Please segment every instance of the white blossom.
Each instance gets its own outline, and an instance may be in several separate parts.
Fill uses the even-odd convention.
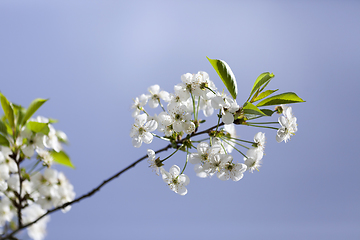
[[[138,97],[135,98],[134,101],[133,105],[130,107],[134,109],[134,111],[132,113],[132,117],[135,117],[139,115],[143,109],[143,108],[146,104],[148,100],[148,97],[144,94],[143,94]]]
[[[244,158],[244,162],[248,169],[251,173],[255,170],[258,170],[262,163],[263,154],[263,150],[259,148],[252,148],[248,150],[246,154],[246,156],[248,157]]]
[[[245,164],[241,163],[233,163],[233,158],[231,155],[227,155],[225,159],[221,162],[221,170],[217,173],[217,177],[221,180],[227,180],[231,179],[234,181],[238,181],[243,178],[243,173],[246,171],[247,167]]]
[[[257,147],[263,151],[265,147],[266,138],[265,137],[265,133],[259,132],[254,136],[254,141]]]
[[[215,109],[220,109],[222,117],[222,121],[226,124],[230,124],[234,122],[234,114],[238,109],[239,111],[239,105],[235,102],[237,101],[228,96],[224,94],[218,94],[218,95],[212,98],[211,101],[212,107]]]
[[[180,174],[180,169],[177,165],[173,165],[168,172],[163,169],[161,171],[162,177],[165,183],[167,183],[170,189],[180,195],[185,195],[187,194],[187,190],[185,186],[189,185],[190,180],[187,175],[183,174]]]
[[[164,165],[160,162],[159,158],[157,161],[155,154],[155,152],[151,149],[147,149],[148,161],[148,162],[150,165],[149,167],[153,169],[153,171],[155,171],[158,176],[159,174],[161,169],[162,169],[162,165]],[[161,166],[159,166],[160,164]]]
[[[293,116],[292,109],[291,107],[285,107],[287,106],[283,107],[283,115],[285,116],[280,116],[278,120],[281,125],[277,132],[276,139],[279,143],[283,141],[286,143],[289,139],[290,140],[291,135],[294,135],[297,130],[297,122],[296,124],[297,118]]]
[[[160,86],[156,84],[156,85],[151,86],[147,89],[150,93],[150,95],[147,95],[148,99],[149,99],[148,101],[150,108],[155,108],[159,106],[160,100],[161,99],[162,99],[166,102],[169,102],[171,99],[170,95],[168,92],[164,91],[160,91]]]
[[[141,114],[135,117],[135,122],[132,127],[130,134],[130,137],[132,137],[132,142],[133,146],[139,148],[142,144],[142,142],[149,144],[151,143],[153,139],[153,135],[149,132],[155,131],[158,125],[156,121],[154,120],[147,122],[147,115],[145,114]]]
[[[46,234],[46,227],[47,223],[50,219],[50,216],[45,216],[37,222],[33,224],[27,228],[29,236],[33,239],[36,240],[41,240],[45,238]],[[31,204],[23,210],[23,218],[24,224],[30,223],[31,222],[35,220],[46,212],[46,211],[37,204]]]
[[[20,135],[22,139],[27,139],[27,142],[21,148],[23,153],[28,157],[32,157],[36,148],[44,148],[44,141],[45,135],[41,133],[34,133],[30,130],[28,128],[24,127],[21,132]]]

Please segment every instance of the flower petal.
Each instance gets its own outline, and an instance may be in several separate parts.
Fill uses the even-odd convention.
[[[153,139],[153,135],[151,133],[147,132],[145,132],[144,134],[143,132],[142,138],[143,142],[147,144],[150,144],[151,143]]]

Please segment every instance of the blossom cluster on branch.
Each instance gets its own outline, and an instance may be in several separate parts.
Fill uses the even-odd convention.
[[[285,93],[269,97],[273,93],[278,90],[264,90],[274,75],[270,73],[263,73],[257,79],[249,97],[241,107],[237,102],[237,85],[235,77],[227,63],[221,60],[209,59],[231,95],[218,91],[214,83],[206,72],[200,70],[197,74],[186,73],[181,76],[181,82],[175,85],[173,94],[160,89],[159,85],[153,85],[148,88],[148,93],[136,97],[132,105],[134,121],[130,133],[134,147],[139,148],[143,143],[150,144],[154,137],[171,143],[171,146],[175,149],[173,153],[163,159],[158,158],[152,149],[147,150],[149,164],[169,187],[173,191],[181,195],[187,194],[186,186],[191,182],[188,176],[183,173],[189,161],[193,165],[197,176],[202,178],[211,177],[215,175],[221,180],[229,180],[238,181],[243,178],[244,171],[252,172],[259,169],[264,154],[265,142],[265,133],[261,132],[256,133],[253,140],[240,139],[236,134],[235,125],[242,125],[273,129],[277,131],[276,136],[277,142],[287,142],[297,130],[297,123],[290,106],[284,105],[289,103],[302,102],[303,100],[293,93]],[[164,162],[180,150],[186,152],[186,157],[183,169],[173,164],[167,172],[164,167]],[[199,131],[205,121],[198,118],[201,111],[206,118],[217,112],[214,126],[206,131]],[[278,118],[278,122],[257,122],[260,117],[271,117],[274,112],[284,115]],[[243,162],[236,162],[231,154],[234,149],[243,156]],[[153,109],[157,108],[161,109],[160,113],[151,114],[149,108]],[[275,109],[262,109],[258,107],[277,105]],[[200,135],[207,135],[202,140],[195,138]],[[267,126],[280,123],[280,127]],[[156,129],[160,134],[153,133]],[[193,148],[196,152],[190,152]]]
[[[271,95],[279,90],[264,90],[274,76],[268,72],[262,73],[256,80],[247,100],[240,106],[237,101],[237,83],[235,77],[228,64],[222,60],[208,59],[229,92],[219,91],[206,72],[201,71],[195,74],[188,73],[181,76],[181,82],[174,86],[174,92],[170,93],[160,89],[159,85],[153,85],[148,88],[148,93],[135,98],[132,106],[134,121],[130,133],[133,146],[138,148],[153,141],[154,137],[166,141],[166,146],[156,151],[148,149],[147,154],[105,180],[89,192],[75,198],[73,187],[64,174],[52,168],[53,162],[74,168],[70,159],[63,149],[62,144],[67,143],[66,134],[52,127],[56,120],[39,117],[33,118],[34,113],[48,100],[36,99],[26,108],[11,102],[0,92],[0,100],[4,115],[0,120],[0,240],[11,240],[18,239],[24,229],[28,230],[28,237],[37,240],[44,239],[50,214],[60,210],[67,212],[72,205],[92,196],[104,186],[142,161],[147,158],[150,166],[163,180],[171,190],[181,195],[187,194],[187,186],[191,181],[184,172],[190,161],[197,176],[203,178],[211,177],[215,175],[221,180],[240,181],[246,171],[252,172],[261,166],[265,145],[265,133],[257,132],[252,140],[241,139],[236,133],[235,126],[239,125],[276,130],[276,142],[287,142],[297,130],[297,121],[292,112],[292,108],[285,104],[304,102],[294,92]],[[167,172],[164,167],[165,162],[180,151],[186,152],[183,168],[173,164]],[[198,116],[201,112],[206,117],[216,116],[213,124],[202,131],[206,121]],[[282,114],[276,122],[259,122],[258,119],[272,116],[274,112]],[[243,161],[237,163],[232,155],[233,150],[242,155]],[[156,155],[171,149],[175,149],[171,154],[162,159]],[[151,114],[150,109],[161,109],[160,113]],[[273,109],[263,108],[267,106],[277,106]]]
[[[5,114],[0,121],[0,232],[1,236],[32,222],[52,208],[60,206],[74,199],[75,195],[72,184],[68,180],[63,173],[51,168],[54,162],[73,167],[69,158],[63,150],[62,144],[67,142],[67,137],[64,132],[56,130],[53,126],[56,120],[43,117],[32,118],[32,116],[37,110],[46,100],[42,99],[35,99],[27,109],[8,101],[4,95],[0,94],[1,104]],[[44,238],[46,233],[46,225],[51,216],[47,216],[27,228],[29,237],[36,240],[40,240]],[[61,210],[65,212],[71,209],[71,205]],[[17,239],[13,237],[10,239]]]

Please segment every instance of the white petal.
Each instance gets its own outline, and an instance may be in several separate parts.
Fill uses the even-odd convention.
[[[134,147],[139,148],[142,144],[142,139],[138,137],[134,137],[136,138],[132,138],[132,143]]]
[[[205,178],[209,175],[204,171],[205,169],[200,164],[196,164],[198,165],[195,165],[194,170],[197,176],[201,178]]]
[[[144,134],[143,132],[142,138],[143,142],[147,144],[150,144],[151,143],[153,139],[153,135],[151,133],[147,132],[145,132]]]
[[[160,86],[156,84],[157,85],[153,85],[148,88],[148,90],[152,95],[157,94],[158,94],[160,90]]]
[[[286,127],[288,127],[289,123],[288,119],[283,116],[280,116],[278,120],[281,125],[281,126]]]
[[[23,147],[22,150],[24,154],[28,157],[32,157],[34,154],[34,147],[30,145],[30,146]]]
[[[192,164],[196,164],[201,163],[201,159],[202,160],[198,153],[191,153],[189,157],[189,162]]]
[[[147,154],[149,158],[149,159],[154,160],[155,160],[155,152],[151,149],[147,149]]]
[[[159,97],[165,101],[165,102],[169,102],[171,99],[171,97],[169,93],[165,91],[162,91],[159,93]]]
[[[209,144],[206,142],[200,142],[197,147],[197,150],[199,154],[203,154],[207,152],[209,148]]]
[[[181,174],[178,178],[179,183],[185,186],[189,184],[190,182],[190,180],[188,176],[184,174]]]
[[[238,181],[243,178],[243,173],[241,172],[234,172],[234,173],[230,175],[230,178],[234,181]]]
[[[230,177],[229,173],[224,171],[220,172],[219,173],[218,171],[217,176],[220,180],[225,181],[229,179]]]
[[[159,102],[158,99],[156,99],[150,98],[148,104],[149,102],[149,107],[151,108],[155,108],[159,106]]]
[[[146,123],[147,119],[147,115],[145,114],[141,114],[137,116],[136,116],[134,120],[135,120],[135,123],[136,125],[141,127],[142,126]]]
[[[175,132],[179,132],[183,131],[183,127],[182,122],[177,121],[173,123],[173,128]]]
[[[174,177],[175,177],[179,175],[180,173],[180,168],[176,165],[174,165],[170,168],[169,173]]]
[[[226,112],[222,117],[222,121],[226,124],[232,124],[234,121],[234,117],[232,113],[228,112]]]
[[[187,194],[187,190],[185,186],[179,185],[181,186],[178,186],[175,192],[182,196],[186,195]]]
[[[158,126],[158,123],[154,120],[150,120],[152,121],[147,122],[144,127],[147,132],[151,132],[156,130]]]

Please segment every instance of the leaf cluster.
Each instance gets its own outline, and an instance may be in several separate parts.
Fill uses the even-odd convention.
[[[268,106],[294,103],[305,102],[305,101],[292,92],[287,92],[271,96],[269,96],[278,91],[278,89],[272,90],[264,90],[270,82],[275,76],[274,73],[264,72],[256,79],[248,98],[237,113],[235,115],[235,123],[244,124],[247,119],[252,118],[256,118],[266,116],[271,116],[275,111],[270,109],[264,108],[260,109],[259,107],[263,107]],[[238,92],[236,79],[229,65],[223,60],[211,59],[207,58],[216,71],[223,82],[225,86],[233,98],[236,99]]]

